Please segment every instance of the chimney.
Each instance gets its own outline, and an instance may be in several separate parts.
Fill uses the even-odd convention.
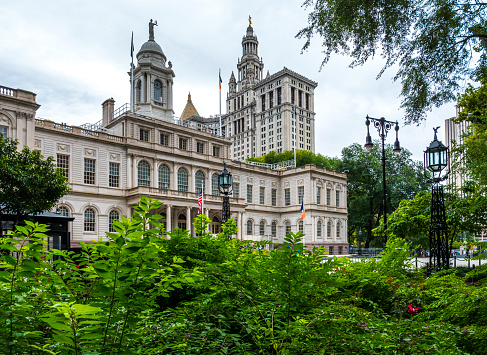
[[[113,120],[114,116],[114,108],[115,100],[112,98],[108,98],[110,99],[105,100],[102,105],[103,111],[103,127],[105,127]]]

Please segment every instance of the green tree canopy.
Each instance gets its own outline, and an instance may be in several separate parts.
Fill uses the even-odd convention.
[[[460,142],[453,142],[452,157],[452,169],[451,173],[456,179],[456,181],[463,180],[461,184],[451,186],[457,193],[463,197],[462,204],[463,212],[464,216],[477,226],[477,231],[487,224],[487,124],[487,75],[482,75],[479,80],[481,85],[477,87],[469,85],[464,94],[460,95],[458,99],[458,106],[462,108],[456,121],[459,123],[468,127]]]
[[[306,40],[303,50],[308,48],[314,35],[321,36],[324,56],[322,65],[327,63],[332,54],[344,54],[352,57],[351,67],[362,65],[377,53],[385,59],[385,65],[379,73],[378,78],[389,67],[397,64],[398,70],[393,80],[402,82],[402,106],[405,110],[405,121],[417,123],[424,119],[427,111],[444,103],[455,99],[455,93],[459,88],[459,83],[471,74],[473,69],[484,67],[484,56],[477,63],[472,55],[475,51],[479,52],[487,36],[485,29],[487,13],[487,3],[472,0],[306,0],[303,6],[311,9],[308,18],[308,26],[300,31],[296,36]]]
[[[56,203],[58,199],[68,193],[69,189],[67,185],[67,180],[56,166],[52,157],[44,159],[40,153],[25,146],[21,151],[17,151],[18,142],[9,138],[0,140],[0,189],[0,212],[6,214],[12,214],[17,216],[17,221],[22,216],[33,215],[51,209]]]
[[[360,228],[366,231],[366,247],[369,247],[369,243],[374,241],[373,229],[378,226],[383,215],[382,188],[382,175],[381,148],[379,142],[375,143],[370,153],[357,143],[343,149],[341,159],[336,168],[340,171],[347,171],[348,179],[348,222],[349,232]],[[394,211],[402,200],[413,198],[418,191],[425,190],[429,188],[421,163],[411,159],[411,153],[404,148],[398,156],[392,154],[393,146],[386,144],[386,159],[387,213]]]
[[[306,150],[296,150],[296,166],[303,166],[308,164],[312,164],[323,168],[330,169],[334,170],[338,158],[331,158],[324,156],[320,154],[316,154],[310,151]],[[246,159],[246,161],[263,163],[270,164],[274,164],[285,161],[294,159],[294,151],[286,151],[279,153],[275,151],[272,151],[267,154],[263,155],[259,157],[254,157]]]

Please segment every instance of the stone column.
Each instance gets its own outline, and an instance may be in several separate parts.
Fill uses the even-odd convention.
[[[166,212],[166,231],[171,231],[172,229],[172,220],[171,212],[172,208],[171,205],[167,205]]]
[[[332,232],[331,230],[333,238],[332,239],[335,244],[336,242],[336,230],[337,222],[339,221],[335,220],[332,223]]]
[[[137,167],[136,156],[133,156],[132,167],[133,183],[133,187],[137,187],[138,185],[138,180]]]
[[[143,72],[141,76],[141,103],[143,103],[147,102],[146,96],[147,94],[147,90],[146,77]]]
[[[131,154],[127,154],[127,158],[126,173],[125,173],[127,177],[126,184],[127,188],[129,189],[133,187],[132,184],[132,176],[130,172],[132,171],[132,156]]]
[[[237,235],[237,239],[242,240],[243,238],[243,236],[241,226],[242,216],[242,212],[238,212],[237,217],[237,226],[238,230]]]
[[[147,83],[146,88],[147,86],[146,93],[147,93],[146,102],[149,103],[151,102],[151,77],[150,73],[147,73]]]
[[[168,80],[168,107],[169,109],[173,109],[173,84],[172,80]]]
[[[187,207],[186,214],[186,228],[189,232],[190,230],[190,235],[192,235],[191,222],[191,208],[189,207]]]

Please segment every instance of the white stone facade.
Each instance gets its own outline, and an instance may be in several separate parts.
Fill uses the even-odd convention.
[[[71,227],[71,246],[76,247],[81,240],[87,242],[105,236],[113,219],[131,215],[131,208],[137,204],[142,196],[157,198],[164,203],[158,212],[165,217],[165,228],[170,231],[179,226],[195,233],[192,223],[198,212],[198,197],[204,180],[204,213],[212,220],[211,231],[215,233],[220,230],[222,198],[218,193],[217,178],[226,163],[226,167],[233,177],[234,194],[230,199],[231,216],[237,220],[239,239],[282,242],[287,232],[302,230],[306,235],[305,242],[308,247],[323,245],[333,254],[348,254],[347,231],[347,175],[309,165],[286,170],[274,170],[247,164],[234,158],[232,134],[229,139],[220,137],[214,127],[196,122],[173,119],[172,101],[173,93],[172,79],[174,75],[169,61],[166,66],[166,57],[152,37],[143,45],[137,56],[139,63],[134,69],[134,82],[137,86],[134,92],[135,112],[131,113],[126,104],[115,111],[115,100],[109,99],[104,102],[102,119],[99,123],[81,127],[59,124],[49,120],[34,119],[37,108],[36,94],[22,90],[0,87],[0,131],[46,156],[52,156],[69,179],[70,193],[58,201],[59,212],[75,217]],[[297,78],[314,89],[315,84],[286,69],[262,81],[263,64],[254,68],[239,66],[249,82],[239,81],[243,88],[258,79],[262,85],[252,88],[268,88],[274,80],[281,80],[283,88]],[[282,115],[291,115],[289,103],[280,106]],[[246,51],[256,51],[256,40],[251,40],[252,46],[246,46]],[[252,130],[270,126],[259,123],[252,126]],[[306,214],[303,221],[301,210],[301,200],[304,205]],[[260,110],[255,110],[252,120],[260,116]],[[265,143],[261,142],[256,147],[263,147]],[[156,79],[161,83],[154,87]],[[283,92],[284,101],[288,94]]]

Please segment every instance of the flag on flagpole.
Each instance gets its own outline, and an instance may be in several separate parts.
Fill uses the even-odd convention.
[[[133,30],[132,32],[131,47],[131,57],[133,61],[134,44],[133,41]]]
[[[198,205],[199,207],[198,214],[201,214],[203,211],[203,184],[202,182],[201,192],[198,198]]]
[[[221,73],[219,70],[219,89],[221,90],[222,79],[221,78]]]
[[[304,204],[304,200],[303,198],[301,206],[302,220],[306,219],[305,218],[305,211]]]

